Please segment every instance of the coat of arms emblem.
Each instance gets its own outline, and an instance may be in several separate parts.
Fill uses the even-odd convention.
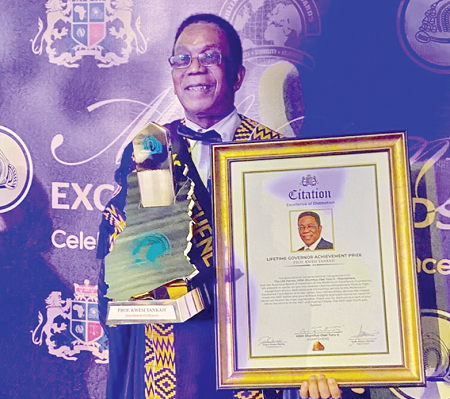
[[[38,318],[38,326],[31,332],[33,344],[42,345],[44,338],[50,354],[69,360],[77,360],[76,355],[83,351],[90,351],[96,358],[96,363],[108,363],[109,352],[107,346],[107,337],[99,321],[98,308],[98,288],[89,284],[89,280],[85,280],[84,285],[74,283],[74,298],[63,299],[60,292],[54,291],[46,298],[46,318],[39,311]]]
[[[83,56],[93,56],[97,63],[98,67],[110,67],[128,62],[132,49],[136,49],[137,55],[145,52],[147,48],[147,42],[140,29],[140,16],[133,20],[132,12],[133,0],[46,0],[46,25],[39,17],[38,22],[38,32],[32,40],[32,51],[36,54],[41,55],[45,49],[51,63],[68,67],[78,67]]]
[[[302,181],[301,182],[303,186],[314,186],[318,184],[318,180],[317,180],[316,176],[308,174],[308,175],[302,177]]]

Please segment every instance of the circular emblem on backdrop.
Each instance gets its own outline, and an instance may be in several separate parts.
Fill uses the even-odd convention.
[[[423,398],[442,399],[446,399],[450,398],[450,351],[448,346],[450,342],[450,313],[439,310],[421,310],[421,316],[424,358],[427,387],[401,388],[391,388],[391,390],[398,398],[405,399],[419,399]]]
[[[0,213],[4,213],[9,211],[18,206],[27,195],[31,185],[33,173],[32,160],[28,149],[20,137],[10,129],[0,126]]]
[[[398,28],[398,32],[402,47],[409,57],[420,66],[431,71],[439,73],[450,73],[450,4],[448,0],[402,0],[399,8],[397,22]]]
[[[286,60],[312,68],[314,63],[313,58],[308,54],[300,49],[303,41],[308,36],[318,36],[321,32],[320,15],[314,0],[226,0],[219,14],[233,25],[239,34],[242,42],[244,53],[244,59],[260,65],[270,65],[279,60]]]

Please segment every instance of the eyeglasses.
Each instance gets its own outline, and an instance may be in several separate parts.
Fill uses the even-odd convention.
[[[198,57],[192,57],[192,56],[188,54],[182,54],[171,56],[168,61],[173,68],[187,68],[192,64],[192,59],[197,58],[199,63],[204,67],[208,67],[221,64],[222,60],[222,56],[221,56],[220,52],[214,51],[210,51],[199,54]]]
[[[317,225],[308,225],[306,226],[300,226],[299,225],[298,230],[302,232],[303,231],[307,229],[310,231],[316,231],[318,227]]]

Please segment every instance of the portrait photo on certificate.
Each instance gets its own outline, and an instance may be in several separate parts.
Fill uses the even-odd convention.
[[[301,211],[295,210],[290,212],[290,219],[292,238],[291,252],[314,250],[326,250],[334,248],[334,239],[329,238],[333,236],[333,227],[332,208],[320,209],[314,209]]]

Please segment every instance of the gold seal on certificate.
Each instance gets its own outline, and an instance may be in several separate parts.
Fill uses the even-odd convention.
[[[217,279],[219,387],[297,386],[310,375],[320,370],[333,377],[342,385],[394,385],[423,383],[423,377],[410,205],[408,168],[404,133],[307,140],[289,140],[267,143],[217,145],[213,147],[214,208]]]

